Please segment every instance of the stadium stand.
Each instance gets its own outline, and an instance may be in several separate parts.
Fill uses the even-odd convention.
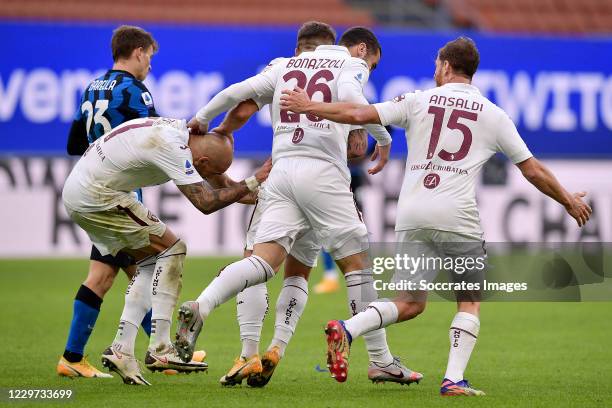
[[[559,33],[607,33],[612,32],[612,1],[608,0],[517,0],[509,1],[487,0],[449,0],[445,2],[437,2],[448,7],[454,24],[460,27],[472,27],[488,31],[507,32]]]
[[[224,0],[175,0],[170,7],[166,0],[99,0],[95,2],[76,0],[2,0],[0,4],[0,18],[17,19],[83,21],[145,21],[175,23],[296,25],[310,19],[320,19],[334,25],[346,26],[359,25],[389,25],[430,29],[471,28],[487,31],[506,32],[577,34],[586,33],[612,33],[612,0],[514,0],[510,1],[490,0]]]
[[[74,0],[2,0],[0,4],[0,17],[5,18],[41,20],[92,21],[146,21],[176,23],[248,24],[292,25],[315,19],[319,19],[335,25],[371,25],[375,22],[368,12],[351,7],[341,0],[226,0],[222,2],[215,0],[176,0],[171,3],[165,0],[100,0],[93,2]]]

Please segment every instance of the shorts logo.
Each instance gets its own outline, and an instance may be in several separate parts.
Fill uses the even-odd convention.
[[[299,128],[296,128],[293,135],[292,142],[295,144],[297,144],[301,142],[304,136],[304,131],[303,129],[298,127]]]
[[[153,101],[152,97],[149,92],[143,92],[141,96],[143,101],[146,106],[151,106],[153,105]]]
[[[400,102],[405,99],[405,94],[403,94],[398,96],[394,98],[393,97],[393,101],[397,103]]]
[[[194,173],[194,170],[192,165],[189,160],[186,160],[185,163],[185,174],[190,175]]]
[[[439,185],[440,181],[440,177],[438,174],[434,173],[429,173],[431,174],[426,175],[423,182],[424,187],[425,187],[429,189],[433,189],[437,187]]]
[[[147,218],[154,222],[160,222],[158,217],[157,217],[150,211],[148,211]]]

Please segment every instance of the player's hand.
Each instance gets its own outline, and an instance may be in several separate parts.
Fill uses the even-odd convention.
[[[261,183],[265,181],[267,179],[270,172],[272,168],[272,159],[268,158],[260,168],[256,170],[255,174],[254,175],[258,182]]]
[[[201,124],[194,116],[187,124],[188,129],[189,127],[190,134],[195,135],[204,135],[209,132],[208,131],[208,125],[206,124]]]
[[[589,219],[592,212],[592,208],[581,199],[586,196],[586,192],[582,192],[574,193],[572,196],[572,200],[570,204],[566,206],[566,210],[570,216],[572,216],[576,221],[579,227],[584,226]]]
[[[371,156],[370,160],[375,161],[378,157],[378,161],[374,167],[368,169],[368,173],[371,175],[377,174],[379,172],[383,169],[389,160],[391,144],[385,145],[386,146],[381,146],[377,144],[372,155]]]
[[[311,101],[306,91],[296,86],[293,91],[288,89],[282,91],[282,95],[280,99],[280,105],[281,109],[285,109],[297,113],[301,113],[306,112]]]

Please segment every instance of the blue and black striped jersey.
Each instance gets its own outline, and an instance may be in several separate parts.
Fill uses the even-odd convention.
[[[145,85],[128,72],[120,70],[109,70],[103,75],[92,81],[85,90],[79,107],[75,115],[75,122],[81,122],[84,126],[89,144],[93,142],[101,136],[117,126],[129,120],[145,117],[157,117],[152,97]],[[82,125],[78,127],[83,129]]]

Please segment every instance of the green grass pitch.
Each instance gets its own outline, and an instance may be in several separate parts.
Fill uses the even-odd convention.
[[[343,384],[335,383],[327,373],[315,370],[316,365],[324,366],[325,343],[322,328],[328,319],[346,317],[345,292],[332,295],[311,295],[305,312],[286,354],[269,385],[263,389],[251,389],[246,386],[223,389],[218,382],[240,350],[234,300],[214,312],[206,323],[198,344],[208,352],[209,373],[169,376],[145,372],[145,376],[153,383],[153,387],[128,387],[116,377],[110,380],[66,379],[55,375],[55,366],[64,346],[72,312],[72,300],[76,290],[84,278],[88,264],[86,260],[0,260],[0,329],[3,353],[0,368],[0,388],[72,388],[75,396],[73,402],[56,402],[55,405],[94,407],[240,407],[333,407],[348,406],[391,407],[456,406],[509,407],[612,406],[612,303],[487,303],[482,305],[480,337],[465,376],[488,395],[482,398],[442,398],[438,395],[439,385],[444,373],[448,349],[448,328],[455,310],[454,303],[431,303],[424,314],[413,321],[390,327],[387,335],[393,353],[401,357],[408,366],[425,374],[421,384],[404,387],[393,384],[375,385],[367,380],[367,357],[361,338],[353,344],[349,380]],[[113,339],[123,303],[123,293],[127,283],[125,276],[120,276],[104,301],[99,319],[86,351],[91,361],[100,367],[99,354]],[[233,260],[226,258],[187,259],[180,302],[196,297],[222,266]],[[274,316],[274,304],[282,278],[276,277],[270,284],[271,309],[265,321],[262,349],[266,347],[272,335]],[[138,357],[143,360],[146,347],[146,336],[142,333],[137,346]],[[12,406],[40,406],[47,403],[1,403]],[[321,276],[318,271],[313,273],[311,285]]]

